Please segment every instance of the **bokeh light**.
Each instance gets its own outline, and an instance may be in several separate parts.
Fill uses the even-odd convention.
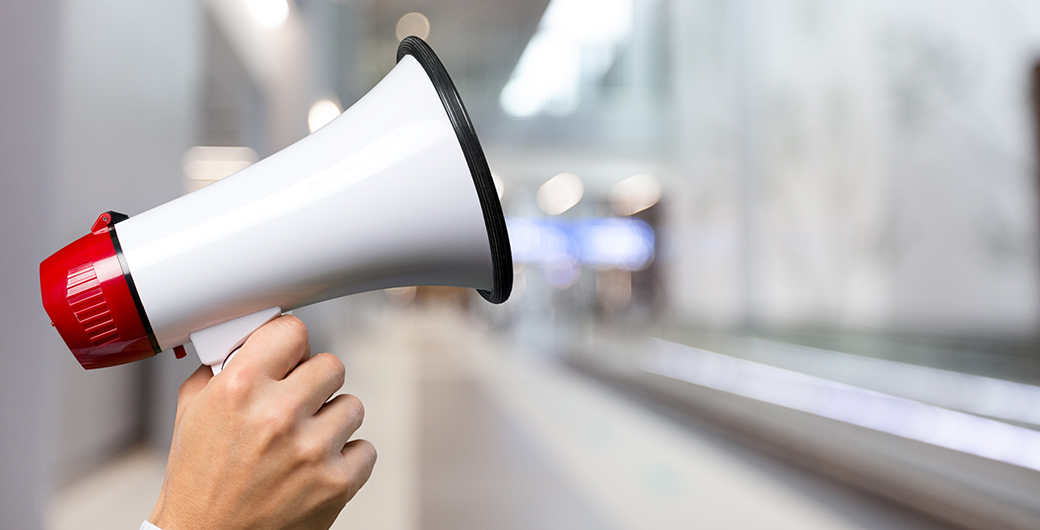
[[[308,113],[308,122],[309,130],[313,133],[333,120],[341,114],[341,110],[338,104],[329,99],[323,99],[314,103],[311,107]]]
[[[608,196],[611,207],[616,214],[624,216],[629,216],[651,207],[661,199],[662,193],[662,187],[660,181],[652,174],[642,173],[623,180],[612,187]]]
[[[272,29],[277,28],[283,25],[287,19],[289,12],[289,6],[287,0],[247,0],[247,5],[250,11],[258,23],[263,27]]]
[[[562,173],[545,182],[539,189],[536,197],[539,208],[548,215],[558,215],[570,209],[580,201],[584,193],[584,186],[580,178],[571,173]]]
[[[496,172],[492,171],[491,174],[496,190],[499,199],[502,199],[504,195],[505,183],[502,177]]]
[[[185,179],[184,188],[189,192],[199,189],[220,180],[257,162],[259,157],[256,151],[248,147],[208,146],[196,146],[188,149],[182,157],[182,168]]]
[[[412,12],[406,14],[399,19],[396,25],[395,32],[396,36],[399,41],[409,36],[416,36],[422,39],[427,39],[430,33],[431,26],[429,20],[424,14],[417,12]]]

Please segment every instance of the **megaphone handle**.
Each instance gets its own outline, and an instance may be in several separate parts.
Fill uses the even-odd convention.
[[[275,306],[191,333],[189,338],[195,348],[202,363],[210,366],[214,376],[218,374],[226,365],[251,334],[268,322],[281,315],[282,311],[280,307]]]
[[[214,376],[224,369],[231,360],[238,352],[241,348],[242,344],[239,344],[227,357],[223,362],[219,364],[215,364],[210,366]],[[292,311],[282,313],[282,315],[291,315]],[[242,340],[243,345],[246,339],[248,339],[248,336]]]

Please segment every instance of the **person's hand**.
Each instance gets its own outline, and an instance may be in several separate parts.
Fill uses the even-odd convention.
[[[204,364],[180,388],[174,435],[164,485],[149,521],[163,530],[228,529],[328,529],[344,506],[367,480],[377,457],[373,446],[365,440],[348,441],[361,424],[365,410],[355,396],[341,395],[325,403],[344,384],[344,364],[329,353],[311,357],[306,328],[296,317],[283,316],[258,329],[216,378]]]

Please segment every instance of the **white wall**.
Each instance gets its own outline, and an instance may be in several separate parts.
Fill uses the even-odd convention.
[[[194,143],[201,50],[201,13],[195,3],[178,0],[135,1],[131,0],[68,0],[63,3],[59,108],[60,116],[56,224],[62,245],[86,234],[97,215],[110,209],[133,215],[182,194],[180,156]],[[145,367],[142,363],[89,372],[82,369],[67,350],[56,351],[61,368],[61,390],[59,394],[59,441],[56,458],[56,482],[60,485],[140,438],[144,434]]]
[[[4,528],[35,530],[42,528],[42,515],[48,492],[47,474],[50,470],[57,375],[55,356],[61,342],[51,329],[41,304],[38,283],[38,263],[47,256],[55,242],[53,235],[56,142],[58,78],[59,1],[39,0],[31,2],[0,2],[0,220],[5,228],[0,233],[0,338],[0,358],[4,359],[0,375],[0,520]]]
[[[670,299],[677,314],[718,324],[823,325],[979,334],[1033,332],[1038,319],[1037,178],[1028,74],[1038,56],[1040,10],[1026,1],[993,2],[923,0],[875,2],[790,0],[769,2],[672,1],[673,87],[679,114],[680,199],[669,205],[668,234]]]

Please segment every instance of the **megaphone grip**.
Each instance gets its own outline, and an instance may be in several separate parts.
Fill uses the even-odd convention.
[[[233,354],[238,350],[251,334],[264,325],[282,314],[282,308],[275,306],[191,333],[189,337],[202,363],[211,367],[214,375],[218,374]]]

